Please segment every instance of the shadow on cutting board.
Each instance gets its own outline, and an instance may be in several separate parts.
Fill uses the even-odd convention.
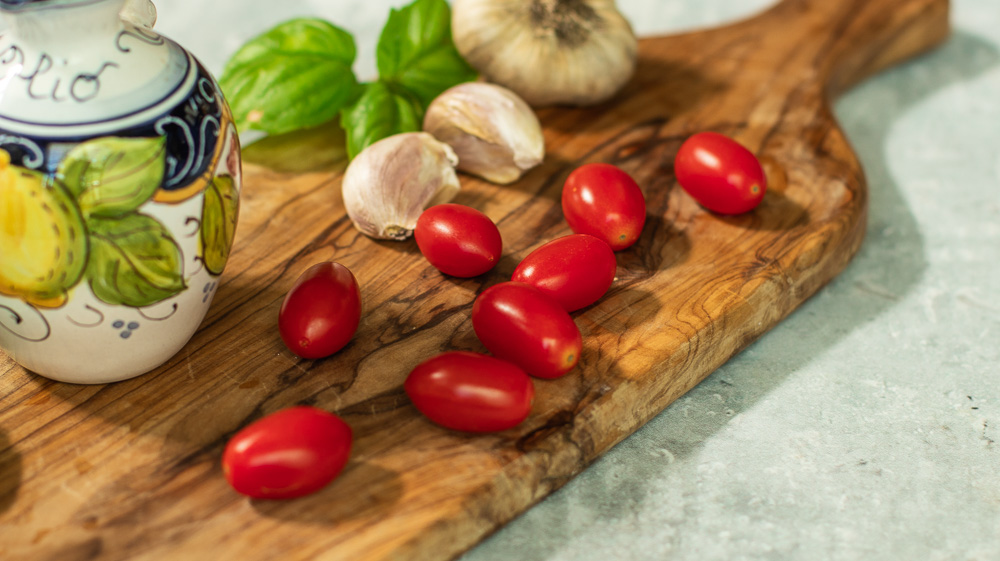
[[[650,430],[641,430],[615,447],[620,453],[602,456],[592,467],[543,501],[544,508],[530,509],[467,554],[459,561],[490,561],[510,558],[513,553],[522,561],[540,561],[555,557],[568,542],[581,539],[594,529],[635,512],[648,497],[649,481],[659,480],[672,463],[696,453],[706,441],[729,424],[730,419],[750,409],[811,358],[823,354],[858,327],[867,324],[893,307],[898,299],[861,291],[852,302],[837,302],[833,306],[851,305],[854,311],[825,318],[822,331],[796,338],[796,349],[775,369],[721,368],[650,422]],[[947,43],[923,57],[886,72],[877,88],[891,88],[898,103],[866,116],[865,129],[872,132],[862,137],[847,128],[846,134],[863,163],[869,190],[869,231],[855,260],[834,283],[851,278],[851,271],[866,262],[879,262],[877,282],[886,293],[902,296],[915,287],[927,268],[923,238],[898,184],[893,179],[885,152],[886,138],[896,122],[915,106],[941,89],[973,78],[1000,64],[1000,53],[991,43],[957,29]],[[629,456],[647,454],[662,449],[665,458],[658,462],[628,461]],[[890,223],[893,229],[892,240],[879,239],[876,229]],[[784,321],[790,322],[813,306],[825,305],[808,301]]]
[[[256,511],[265,516],[279,520],[316,525],[329,526],[340,524],[352,519],[359,519],[371,515],[372,510],[385,508],[386,505],[396,503],[403,494],[403,486],[398,473],[380,466],[361,461],[351,461],[336,483],[328,486],[317,493],[291,501],[276,501],[254,500],[250,503]],[[349,480],[352,471],[357,474],[364,474],[363,485],[351,485]],[[332,500],[330,493],[343,493],[346,489],[351,495],[351,500]]]
[[[12,444],[5,430],[0,429],[0,513],[4,512],[12,506],[14,502],[21,483],[23,469],[22,464],[22,456]]]

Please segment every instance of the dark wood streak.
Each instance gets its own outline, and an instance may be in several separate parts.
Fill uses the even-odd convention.
[[[126,559],[320,559],[435,560],[453,557],[555,489],[774,325],[845,267],[863,239],[868,197],[863,173],[833,117],[827,97],[873,72],[939,43],[947,33],[947,0],[789,0],[758,17],[729,27],[641,41],[639,73],[615,101],[590,109],[551,108],[540,111],[549,152],[545,162],[515,185],[498,187],[465,176],[459,200],[473,201],[499,224],[507,248],[498,268],[474,280],[446,279],[425,262],[413,243],[372,242],[349,225],[338,190],[342,168],[305,175],[279,174],[248,164],[236,243],[207,319],[185,349],[157,371],[133,380],[95,388],[49,383],[0,358],[0,433],[7,441],[0,468],[18,481],[6,482],[0,502],[0,558],[11,561],[60,559],[62,554],[95,561]],[[437,427],[417,414],[400,388],[408,370],[434,353],[453,348],[482,351],[468,319],[473,298],[484,288],[507,279],[517,261],[538,243],[567,232],[558,202],[562,183],[572,168],[586,161],[613,161],[637,177],[650,202],[647,227],[637,246],[618,254],[618,280],[603,300],[573,315],[586,339],[580,367],[559,380],[538,380],[533,414],[518,428],[497,435],[465,435]],[[284,504],[247,501],[227,488],[218,463],[225,443],[242,425],[299,402],[339,412],[356,430],[352,460],[337,481],[315,495]],[[333,259],[350,267],[361,284],[365,311],[357,336],[342,352],[324,360],[302,361],[284,349],[274,325],[281,300],[298,275],[315,262]],[[772,188],[762,206],[748,216],[724,218],[705,213],[675,183],[671,158],[689,133],[708,129],[731,134],[761,156]]]

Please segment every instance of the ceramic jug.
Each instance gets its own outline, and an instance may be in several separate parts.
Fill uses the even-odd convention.
[[[197,330],[209,308],[231,248],[237,220],[241,182],[240,149],[231,113],[214,79],[188,51],[133,18],[125,22],[119,14],[126,0],[0,0],[0,13],[8,26],[0,39],[0,348],[26,369],[55,380],[78,383],[101,383],[127,379],[157,368],[179,352]]]

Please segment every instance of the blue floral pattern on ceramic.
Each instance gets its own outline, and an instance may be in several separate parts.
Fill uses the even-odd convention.
[[[0,35],[0,245],[0,347],[26,367],[47,376],[70,381],[97,382],[128,378],[154,368],[177,352],[194,333],[207,310],[232,247],[238,213],[241,184],[239,145],[229,109],[213,77],[191,54],[149,28],[122,21],[117,15],[125,0],[0,0],[0,10],[12,28]],[[115,337],[104,344],[129,340],[131,348],[125,360],[106,352],[99,365],[83,368],[79,359],[52,352],[77,347],[90,355],[103,353],[92,329],[109,319]],[[83,336],[95,339],[82,346],[76,341]]]

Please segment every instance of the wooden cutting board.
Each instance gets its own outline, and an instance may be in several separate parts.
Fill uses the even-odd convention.
[[[46,381],[0,356],[0,560],[25,560],[440,560],[454,557],[561,485],[778,322],[845,267],[864,237],[868,196],[861,167],[831,113],[830,98],[862,78],[941,42],[948,33],[948,0],[786,0],[764,14],[733,26],[641,41],[637,76],[613,102],[596,108],[541,110],[548,150],[545,162],[513,186],[499,187],[465,177],[457,201],[481,209],[499,223],[506,255],[493,272],[473,280],[446,279],[425,262],[413,242],[375,242],[354,231],[338,195],[342,164],[306,173],[283,172],[248,163],[236,248],[205,324],[180,354],[153,373],[109,386],[76,386]],[[533,414],[521,427],[499,434],[472,436],[441,429],[424,420],[409,403],[400,385],[413,365],[439,352],[454,349],[483,350],[471,329],[470,310],[476,293],[508,278],[519,259],[546,240],[568,233],[558,202],[564,177],[581,163],[607,161],[628,170],[645,189],[650,214],[642,237],[635,247],[618,254],[618,277],[606,298],[573,316],[584,335],[585,349],[579,367],[562,379],[538,382]],[[355,428],[356,441],[350,464],[336,481],[315,495],[287,502],[248,501],[227,487],[219,463],[223,445],[236,430],[266,414],[301,402],[336,411]],[[353,343],[331,359],[300,361],[283,348],[275,322],[282,297],[302,270],[322,260],[337,260],[352,269],[361,283],[365,314]],[[764,162],[771,187],[761,207],[742,217],[719,217],[702,210],[677,186],[672,171],[673,155],[689,133],[718,130],[748,145]],[[307,161],[330,148],[317,142],[297,153]]]

